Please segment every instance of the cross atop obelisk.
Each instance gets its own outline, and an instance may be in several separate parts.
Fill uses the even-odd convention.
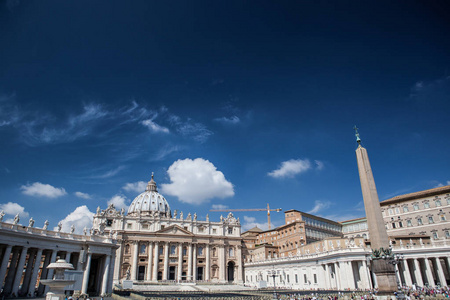
[[[369,232],[371,249],[377,251],[389,250],[389,240],[380,208],[380,204],[376,188],[374,179],[369,160],[367,150],[361,146],[361,140],[358,132],[358,128],[355,125],[354,129],[358,144],[356,151],[357,160],[361,186],[365,209]],[[397,290],[395,275],[395,267],[387,260],[378,259],[373,261],[372,268],[377,277],[378,289],[382,292],[391,292]]]

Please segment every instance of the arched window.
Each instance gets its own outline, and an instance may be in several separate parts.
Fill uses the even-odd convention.
[[[217,254],[216,250],[217,252],[216,248],[213,248],[212,251],[212,256],[215,257],[217,256]]]
[[[130,245],[128,244],[126,244],[125,249],[125,253],[128,254],[130,253]]]
[[[142,244],[140,246],[140,251],[139,249],[140,254],[145,254],[146,250],[146,245]]]

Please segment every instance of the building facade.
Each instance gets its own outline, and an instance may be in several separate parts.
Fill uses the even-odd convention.
[[[128,212],[116,210],[112,204],[105,210],[98,209],[94,217],[93,228],[106,235],[112,233],[117,236],[119,247],[116,253],[115,269],[113,278],[116,283],[126,279],[136,282],[149,283],[161,281],[184,282],[202,282],[223,283],[227,282],[238,283],[243,282],[242,242],[240,221],[230,213],[226,218],[221,217],[219,222],[210,221],[208,216],[203,220],[199,220],[196,214],[184,214],[176,211],[172,212],[167,201],[157,190],[157,186],[152,176],[145,191],[136,197],[129,207]]]

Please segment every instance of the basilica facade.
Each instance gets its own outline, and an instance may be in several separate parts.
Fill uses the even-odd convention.
[[[127,280],[144,283],[161,282],[180,282],[243,283],[242,241],[240,221],[230,213],[226,218],[222,217],[216,222],[210,221],[208,216],[203,220],[199,220],[196,214],[172,211],[168,202],[158,191],[152,174],[152,179],[148,183],[146,190],[135,198],[129,207],[126,214],[125,209],[118,210],[112,205],[103,210],[98,208],[93,221],[93,230],[99,234],[113,236],[118,242],[119,247],[116,252],[113,280],[117,283]]]

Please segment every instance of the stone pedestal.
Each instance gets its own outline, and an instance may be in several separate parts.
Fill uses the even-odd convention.
[[[131,280],[123,280],[122,283],[123,289],[133,289],[133,281]]]

